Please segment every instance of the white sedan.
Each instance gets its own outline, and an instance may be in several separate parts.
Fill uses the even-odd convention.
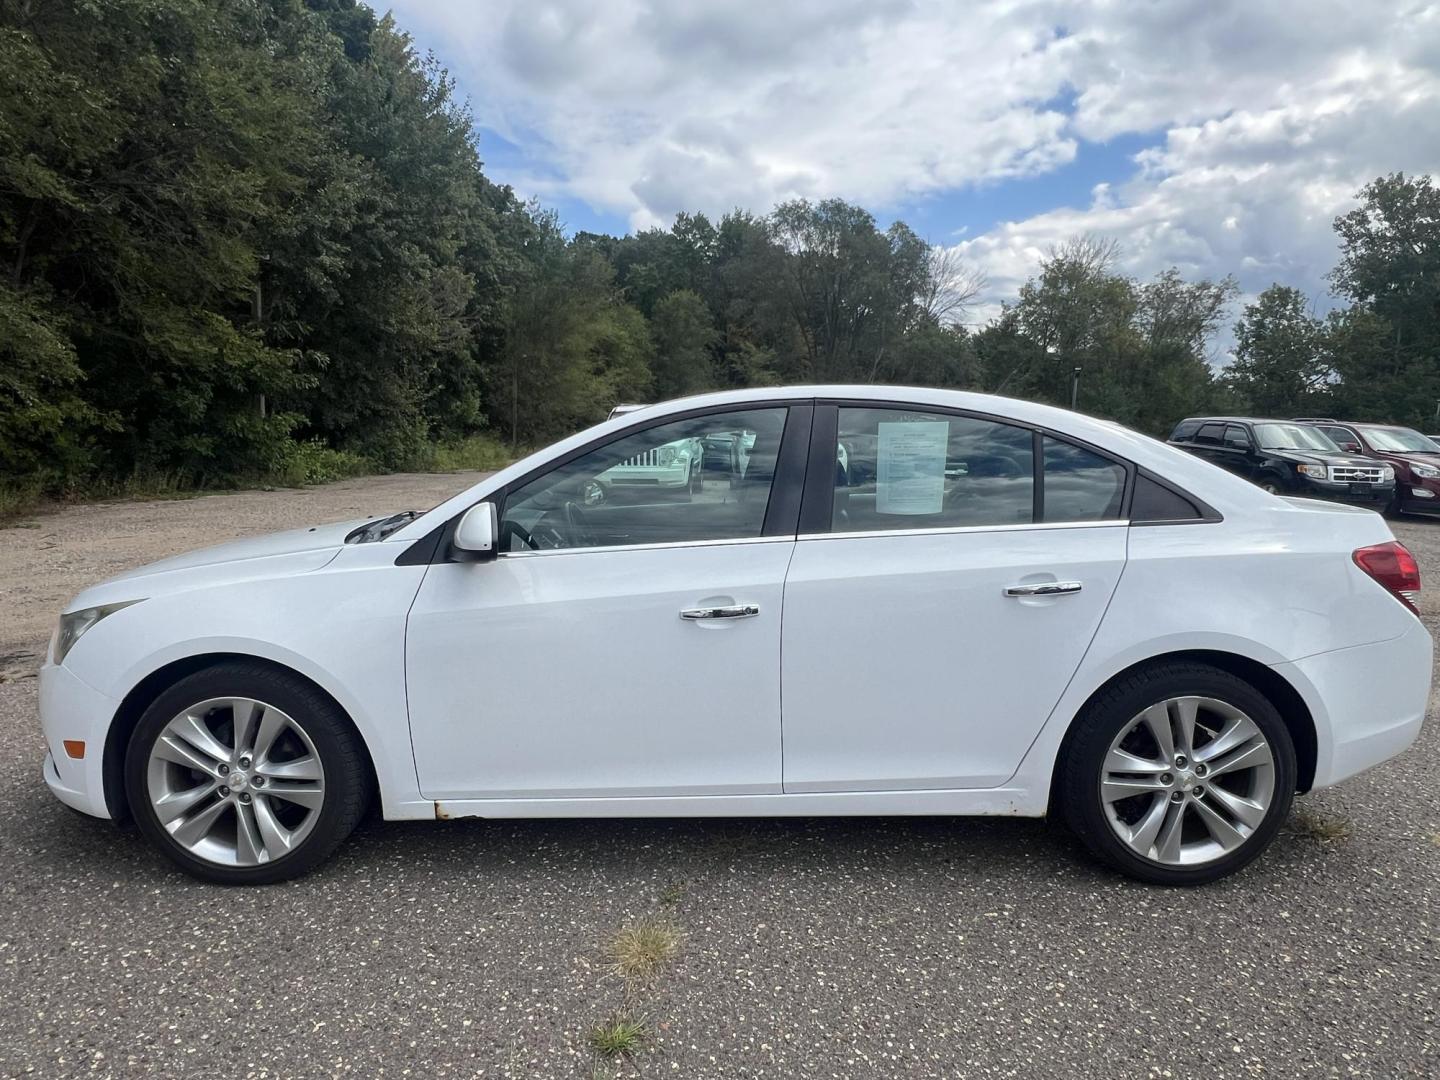
[[[143,834],[183,869],[213,882],[268,883],[308,871],[343,842],[373,799],[388,819],[882,814],[1062,816],[1099,858],[1137,878],[1176,885],[1211,881],[1245,866],[1272,841],[1296,794],[1335,784],[1404,750],[1421,730],[1429,689],[1432,642],[1416,613],[1417,565],[1379,515],[1338,505],[1276,497],[1201,460],[1116,425],[1036,404],[957,392],[881,387],[817,387],[730,392],[675,401],[611,420],[517,463],[433,509],[246,540],[156,563],[87,589],[64,610],[40,679],[46,781],[59,800],[94,817],[133,817]],[[596,478],[647,451],[713,435],[753,443],[744,477],[704,500],[586,500]]]

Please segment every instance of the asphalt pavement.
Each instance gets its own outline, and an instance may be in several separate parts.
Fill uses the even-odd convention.
[[[1237,877],[1206,889],[1172,890],[1141,886],[1096,867],[1060,827],[1039,821],[923,819],[366,823],[329,864],[302,880],[268,888],[230,889],[198,883],[171,869],[130,831],[71,813],[44,790],[32,662],[45,637],[27,628],[9,648],[14,661],[0,689],[0,1076],[423,1077],[1067,1077],[1319,1076],[1434,1077],[1440,1074],[1440,768],[1440,727],[1432,722],[1409,753],[1342,786],[1298,800],[1296,815],[1267,856]],[[135,510],[124,504],[44,515],[24,530],[0,530],[0,561],[40,579],[79,529]],[[652,980],[628,980],[614,969],[607,945],[623,925],[658,917],[681,935],[678,955]],[[1433,583],[1424,608],[1433,633],[1440,610],[1440,520],[1396,523]],[[601,1061],[589,1047],[591,1028],[619,1015],[643,1021],[647,1035],[631,1059]],[[197,511],[185,502],[147,504],[146,526],[161,531]],[[248,531],[221,507],[214,514],[234,534]]]

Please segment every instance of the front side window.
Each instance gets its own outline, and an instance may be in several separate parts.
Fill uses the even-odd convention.
[[[831,527],[834,532],[846,532],[1024,524],[1034,521],[1034,464],[1032,434],[1028,429],[987,420],[898,409],[842,407],[838,410],[838,447]]]
[[[1225,430],[1224,441],[1228,448],[1248,451],[1250,447],[1249,437],[1244,428],[1237,425],[1228,425]]]
[[[548,472],[508,494],[501,519],[501,552],[511,552],[752,538],[762,534],[787,409],[776,407],[711,414],[672,422],[621,437]]]

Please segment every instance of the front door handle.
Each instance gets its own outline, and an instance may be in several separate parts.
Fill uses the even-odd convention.
[[[1081,592],[1083,583],[1076,581],[1067,582],[1046,582],[1031,584],[1009,586],[1005,590],[1005,595],[1011,597],[1027,597],[1061,595],[1066,595]]]
[[[741,604],[737,605],[684,609],[680,610],[680,617],[685,620],[722,619],[732,619],[752,617],[759,615],[759,606],[752,604]]]

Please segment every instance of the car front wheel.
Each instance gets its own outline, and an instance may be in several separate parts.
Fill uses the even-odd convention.
[[[126,752],[125,779],[130,806],[140,831],[165,855],[196,878],[227,884],[264,884],[299,876],[326,858],[352,831],[365,810],[369,788],[363,752],[349,722],[331,700],[310,683],[276,668],[242,662],[219,665],[188,676],[160,695],[141,717]]]
[[[1296,783],[1296,757],[1289,732],[1272,703],[1243,679],[1204,664],[1166,664],[1144,670],[1113,685],[1087,707],[1069,741],[1059,778],[1061,807],[1070,826],[1097,856],[1128,875],[1157,884],[1204,884],[1233,873],[1263,853],[1288,815]]]

